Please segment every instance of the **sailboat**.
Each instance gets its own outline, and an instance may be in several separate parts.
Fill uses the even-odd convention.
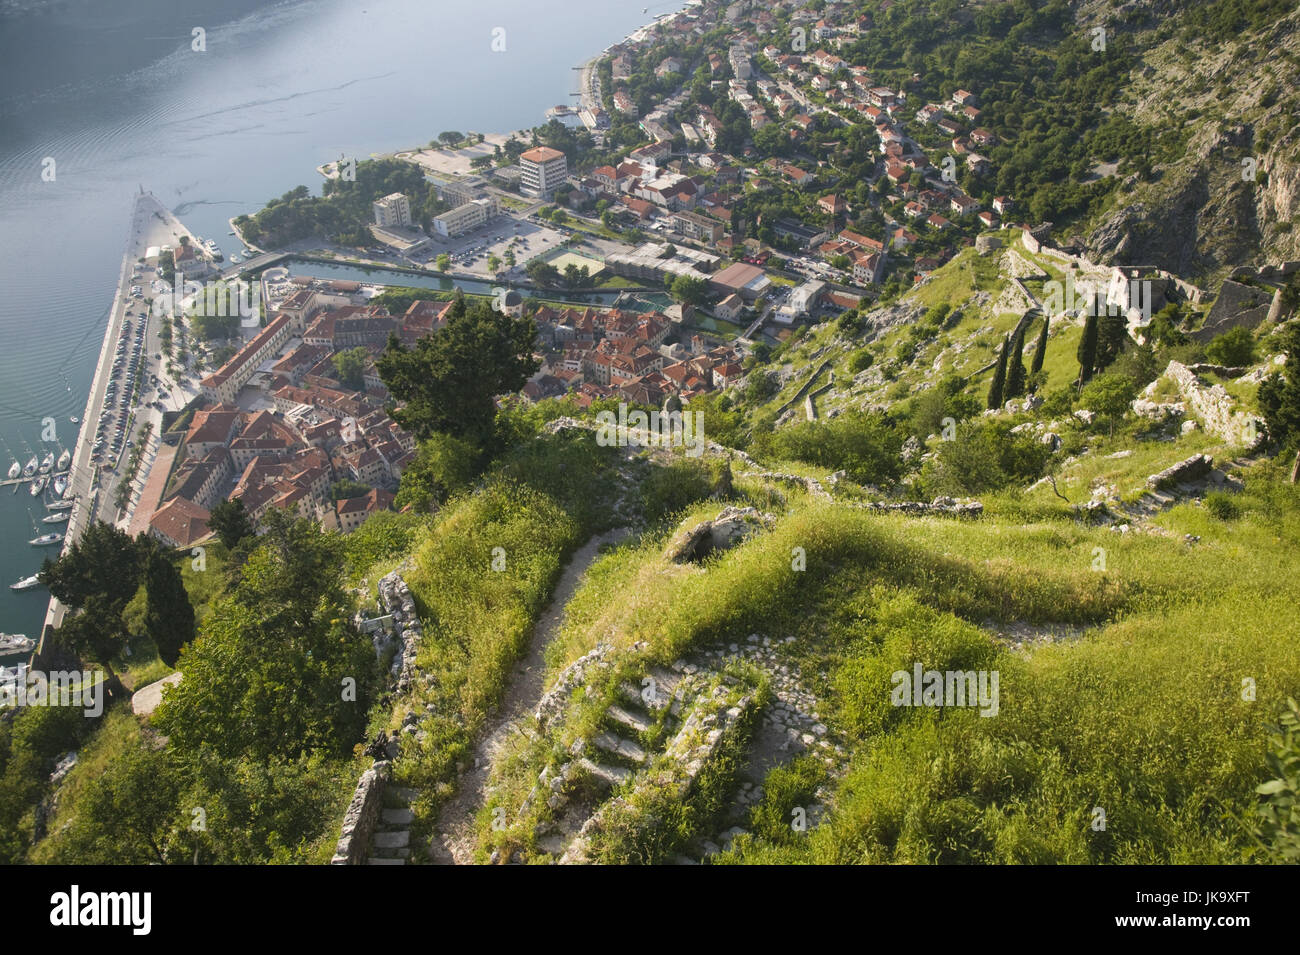
[[[72,509],[75,505],[75,499],[66,499],[47,503],[47,509],[51,511],[64,511]],[[48,521],[48,519],[43,519],[50,523],[54,523],[57,521]]]
[[[30,494],[34,497],[40,495],[45,489],[48,482],[48,478],[42,475],[32,482],[30,488]]]
[[[40,463],[39,469],[42,474],[47,474],[53,467],[55,463],[55,458],[52,452],[47,452],[46,454]]]
[[[42,523],[51,524],[63,523],[69,520],[70,516],[70,512],[66,510],[62,510],[49,514],[41,519]]]
[[[67,477],[60,475],[55,477],[52,484],[52,488],[55,495],[61,497],[67,488]]]
[[[65,449],[58,458],[56,470],[61,471],[67,470],[68,467],[71,461],[71,450]]]
[[[12,462],[12,463],[8,471],[8,478],[12,480],[18,478],[22,472],[22,464],[16,460]]]
[[[33,455],[23,468],[23,475],[29,477],[36,473],[39,463],[37,456]]]
[[[33,589],[40,586],[39,575],[33,575],[22,579],[10,585],[10,589],[16,591],[21,591]]]
[[[29,541],[29,544],[36,547],[50,546],[62,542],[64,535],[60,532],[52,532],[33,539]]]

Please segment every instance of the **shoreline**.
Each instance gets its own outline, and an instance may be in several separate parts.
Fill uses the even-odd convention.
[[[183,234],[195,241],[193,233],[152,193],[145,192],[134,195],[130,231],[99,354],[75,442],[71,447],[70,483],[76,502],[70,513],[61,554],[99,514],[103,484],[99,464],[89,460],[100,414],[106,405],[104,393],[111,374],[113,342],[119,340],[130,305],[129,291],[136,262],[142,258],[150,245],[168,244]],[[51,594],[33,661],[44,652],[46,636],[63,623],[67,608]],[[156,342],[158,324],[146,320],[145,346],[142,350],[142,370],[152,365],[150,342]],[[131,405],[127,420],[126,434],[138,424],[143,405]],[[153,463],[152,457],[137,478],[146,477]],[[117,459],[126,452],[124,446]]]
[[[152,193],[137,193],[134,198],[132,225],[99,355],[74,444],[69,481],[77,502],[71,511],[61,553],[74,541],[82,529],[96,518],[101,488],[99,467],[88,459],[93,436],[92,423],[97,426],[103,403],[102,390],[107,378],[110,344],[120,336],[133,266],[148,246],[140,247],[141,213],[145,206],[151,204],[184,233],[194,238],[178,217],[174,216]],[[612,47],[646,35],[660,23],[673,19],[683,11],[699,4],[697,0],[689,0],[672,12],[658,15],[573,68],[579,73],[578,110],[602,106],[592,95],[598,79],[598,65]],[[39,640],[31,658],[33,662],[44,652],[46,636],[62,624],[67,608],[51,595]],[[265,255],[266,250],[248,243],[232,217],[227,224],[243,247]],[[384,158],[395,158],[404,152],[412,157],[409,161],[422,166],[415,158],[428,147],[395,150]],[[483,136],[506,139],[531,132],[526,129]],[[137,408],[132,407],[128,420],[128,430],[135,425]],[[426,176],[433,171],[426,168]]]

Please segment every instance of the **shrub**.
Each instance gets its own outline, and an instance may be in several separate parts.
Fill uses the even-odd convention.
[[[1237,519],[1241,513],[1241,507],[1239,503],[1231,494],[1220,491],[1214,491],[1205,496],[1205,505],[1207,509],[1215,518],[1225,521]]]
[[[863,348],[853,353],[848,360],[848,369],[850,373],[855,375],[870,368],[874,362],[874,353],[868,348]]]
[[[928,493],[947,493],[970,494],[999,489],[1015,483],[1033,480],[1040,476],[1051,454],[1050,449],[1031,434],[1012,434],[1008,424],[983,420],[968,422],[959,427],[955,440],[942,442],[937,457],[928,462],[922,472],[922,482]]]
[[[896,479],[900,471],[901,436],[884,415],[877,412],[850,411],[833,419],[801,422],[778,431],[771,442],[772,450],[779,457],[801,461],[833,470],[845,470],[852,479],[861,483],[880,483]]]
[[[1255,359],[1255,345],[1253,336],[1249,329],[1240,326],[1229,330],[1213,339],[1205,348],[1206,357],[1214,364],[1232,367],[1250,365]]]

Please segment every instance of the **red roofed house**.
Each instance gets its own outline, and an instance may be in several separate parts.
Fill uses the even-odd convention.
[[[211,533],[207,522],[211,518],[208,510],[183,497],[174,497],[155,512],[150,522],[149,534],[172,548],[187,548],[209,537]]]

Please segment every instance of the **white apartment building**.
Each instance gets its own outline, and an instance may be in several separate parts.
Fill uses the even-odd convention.
[[[410,204],[408,198],[403,193],[393,193],[372,203],[372,207],[375,224],[381,227],[394,227],[409,226],[411,222]]]
[[[522,172],[521,183],[521,191],[525,195],[548,200],[558,187],[566,181],[568,173],[566,156],[562,152],[545,146],[538,146],[521,154],[519,164]]]
[[[497,198],[488,196],[470,201],[441,214],[433,219],[433,228],[438,235],[448,238],[455,237],[477,228],[486,223],[500,212]]]

